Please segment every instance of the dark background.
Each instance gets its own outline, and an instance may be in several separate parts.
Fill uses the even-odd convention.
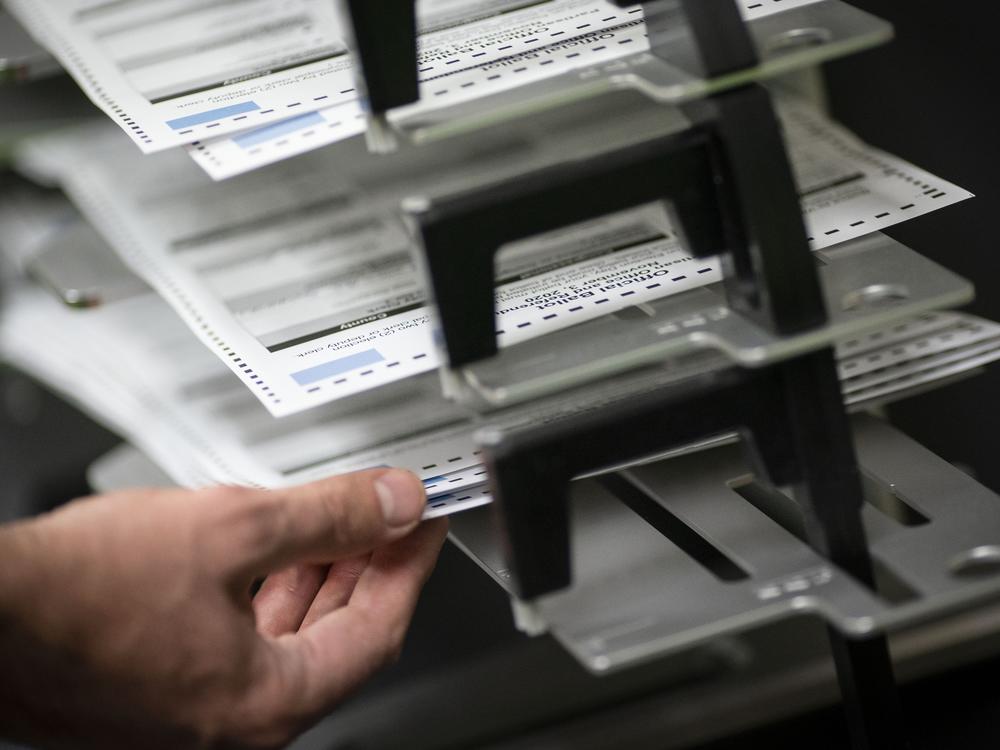
[[[890,45],[828,66],[833,114],[870,143],[883,148],[975,193],[978,198],[915,220],[889,232],[893,237],[976,283],[979,298],[970,311],[1000,321],[1000,151],[996,99],[1000,82],[1000,9],[989,0],[940,3],[911,0],[855,0],[851,3],[893,22],[898,38]],[[995,491],[1000,491],[1000,465],[997,436],[1000,432],[1000,368],[992,368],[986,375],[913,399],[890,410],[893,420],[929,448],[950,461],[971,467],[981,481]]]

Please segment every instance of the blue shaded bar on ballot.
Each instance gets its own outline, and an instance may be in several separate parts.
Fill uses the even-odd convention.
[[[269,125],[260,127],[246,133],[233,136],[231,140],[244,149],[251,148],[260,144],[291,133],[299,131],[311,126],[323,124],[326,120],[319,114],[314,112],[305,114]]]
[[[198,113],[167,121],[167,125],[174,130],[178,130],[219,120],[224,118],[259,110],[261,108],[254,102],[250,101]]]
[[[376,350],[371,349],[334,360],[300,371],[292,373],[292,377],[298,384],[303,386],[312,384],[324,379],[345,373],[363,366],[374,364],[384,361],[384,357]]]

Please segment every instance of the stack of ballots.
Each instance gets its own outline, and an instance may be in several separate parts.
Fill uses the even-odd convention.
[[[433,323],[395,186],[374,190],[347,166],[358,147],[350,140],[297,159],[284,158],[350,138],[365,126],[328,0],[252,1],[201,4],[180,0],[119,3],[72,0],[14,0],[9,5],[114,121],[95,120],[25,140],[16,152],[21,173],[50,189],[0,192],[0,244],[10,268],[0,324],[0,356],[67,395],[141,449],[181,486],[223,483],[275,488],[371,466],[402,465],[424,479],[431,517],[481,505],[490,499],[469,413],[441,397]],[[662,207],[645,206],[537,237],[504,250],[496,292],[497,326],[503,347],[721,280],[718,261],[692,258]],[[804,103],[785,95],[779,104],[813,250],[835,253],[838,246],[972,196],[954,185],[866,144]],[[544,25],[553,36],[530,44],[555,46],[583,24],[603,24],[606,33],[642,35],[642,17],[599,0],[550,0],[542,2],[432,0],[421,7],[424,86],[444,86],[438,68],[465,54],[471,59],[448,70],[477,81],[476,97],[513,83],[485,75],[499,61],[524,52],[505,45],[514,30]],[[859,409],[971,372],[1000,357],[1000,326],[965,314],[928,315],[839,345],[844,402]],[[25,277],[45,257],[85,252],[120,260],[132,280],[121,294],[96,307],[70,308]],[[432,187],[455,177],[441,169],[409,181],[406,189]],[[510,169],[508,151],[482,156],[485,171]],[[773,12],[773,6],[746,2],[746,14]],[[529,73],[584,63],[577,56]],[[447,98],[471,95],[449,80]],[[629,296],[603,294],[610,287],[629,287]]]
[[[354,72],[332,0],[239,0],[223,2],[193,2],[189,0],[6,0],[6,5],[64,66],[96,104],[147,154],[182,146],[216,179],[229,177],[355,136],[366,129],[366,120],[355,85]],[[648,50],[640,6],[622,8],[605,0],[418,0],[421,101],[395,114],[411,116],[481,98]],[[737,0],[746,20],[755,20],[819,1],[813,0]]]

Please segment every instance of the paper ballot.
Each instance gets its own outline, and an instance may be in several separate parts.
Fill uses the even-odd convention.
[[[242,131],[252,131],[232,142],[247,150],[266,147],[270,161],[291,155],[277,144],[293,133],[297,144],[313,147],[345,138],[364,129],[364,118],[355,84],[355,74],[331,0],[8,0],[7,6],[60,61],[92,99],[146,153]],[[421,25],[419,69],[429,107],[517,85],[524,79],[544,77],[632,51],[617,37],[601,49],[572,50],[553,58],[551,67],[532,65],[520,75],[498,75],[487,67],[596,33],[627,34],[637,48],[642,41],[640,8],[621,9],[605,0],[424,0],[417,5]],[[750,19],[804,4],[815,0],[739,0],[745,15]],[[241,169],[264,163],[253,155]],[[304,136],[311,129],[317,137]]]
[[[14,0],[6,5],[70,72],[92,100],[146,152],[177,146],[205,137],[282,119],[301,109],[318,107],[329,100],[354,96],[351,67],[331,1],[325,0],[251,0],[204,2],[197,0],[170,0],[117,2],[96,0]]]
[[[487,96],[649,50],[641,6],[622,9],[602,0],[556,0],[478,23],[465,25],[422,37],[419,65],[421,101],[392,112],[389,119],[420,117],[438,109]],[[366,129],[366,118],[359,101],[352,100],[229,136],[204,138],[189,146],[190,155],[215,179],[224,179],[357,135]],[[740,0],[738,6],[748,21],[806,5],[817,0]]]
[[[334,104],[357,101],[353,70],[332,0],[217,0],[209,3],[186,0],[15,0],[7,4],[43,44],[47,45],[93,100],[147,153],[219,134],[247,129]],[[495,16],[527,4],[524,0],[493,0],[489,2],[426,0],[420,4],[422,24],[428,31]]]
[[[141,158],[112,130],[98,128],[38,140],[21,155],[24,168],[60,180],[82,211],[140,276],[160,292],[199,337],[275,415],[287,415],[435,369],[439,361],[424,293],[411,258],[410,238],[393,215],[383,209],[376,196],[360,196],[348,183],[336,181],[336,154],[323,152],[307,163],[289,162],[221,184],[212,184],[178,152]],[[501,255],[496,304],[501,347],[653,299],[720,279],[718,263],[690,257],[662,212],[645,209],[593,221],[539,238]],[[785,105],[782,110],[813,248],[824,248],[967,198],[971,194],[898,159],[865,146],[847,131],[801,106]]]
[[[24,285],[8,291],[0,324],[0,357],[49,384],[145,452],[179,485],[190,487],[226,484],[278,488],[345,472],[390,465],[410,469],[422,478],[429,497],[428,518],[472,508],[490,501],[486,473],[472,439],[474,426],[441,397],[436,379],[426,375],[285,419],[274,419],[226,368],[200,345],[170,308],[156,294],[146,293],[102,308],[71,310],[40,289]],[[847,402],[858,407],[1000,360],[1000,326],[961,314],[928,315],[840,345],[840,370]]]
[[[278,488],[345,472],[383,466],[400,466],[414,471],[423,481],[429,497],[427,516],[442,515],[490,502],[486,472],[473,439],[474,426],[464,412],[442,398],[437,378],[430,372],[282,419],[276,419],[196,337],[159,295],[146,290],[97,308],[69,309],[46,291],[29,283],[17,270],[41,250],[81,253],[80,241],[89,230],[92,241],[84,242],[90,260],[112,252],[64,201],[52,195],[5,195],[0,203],[0,258],[17,260],[6,280],[0,317],[0,356],[55,388],[152,457],[177,484],[189,487],[223,484]],[[1000,357],[1000,326],[967,315],[930,314],[839,343],[839,369],[847,404],[857,407],[878,403],[969,372]],[[509,427],[570,414],[616,401],[620,394],[613,383],[591,389],[583,400],[569,394],[491,416],[492,421]],[[672,362],[668,377],[681,379],[722,360],[721,355],[703,351]],[[638,378],[651,387],[661,385],[659,376]]]

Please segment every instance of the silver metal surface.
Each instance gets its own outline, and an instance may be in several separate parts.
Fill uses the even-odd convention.
[[[66,305],[83,308],[94,307],[130,297],[148,290],[148,286],[131,271],[90,224],[80,218],[60,229],[27,264],[27,272],[53,293]]]
[[[0,85],[29,81],[59,73],[62,69],[53,57],[37,43],[29,35],[7,10],[0,6]]]
[[[86,474],[88,485],[96,493],[105,494],[133,489],[139,487],[176,488],[177,486],[159,466],[138,449],[129,443],[122,443],[98,459],[88,467]]]
[[[549,623],[549,629],[585,667],[599,673],[649,660],[724,635],[805,613],[819,616],[847,635],[859,638],[912,626],[999,597],[1000,498],[882,421],[866,416],[854,417],[859,459],[870,495],[862,516],[884,588],[877,594],[844,574],[736,491],[750,473],[740,449],[732,445],[628,470],[631,479],[748,574],[744,580],[724,581],[670,542],[592,480],[576,483],[573,510],[573,588],[537,601],[537,612]],[[486,513],[474,511],[453,518],[452,537],[502,586],[509,579]]]
[[[749,24],[761,61],[757,67],[719,78],[707,79],[702,72],[697,48],[678,4],[676,31],[662,47],[668,61],[644,52],[591,66],[465,103],[424,112],[419,110],[409,113],[405,108],[394,113],[393,124],[413,142],[422,143],[449,138],[622,89],[635,90],[662,104],[681,104],[737,86],[772,78],[874,47],[891,39],[894,32],[890,24],[838,0],[826,0],[755,20]]]
[[[483,750],[605,750],[612,748],[671,750],[696,747],[841,702],[825,627],[801,619],[779,623],[710,645],[715,648],[681,653],[639,669],[597,679],[582,674],[543,640],[520,640],[505,648],[493,648],[457,664],[436,662],[434,668],[348,703],[292,745],[290,750],[395,750],[403,745],[409,750],[473,747]],[[892,638],[892,650],[900,683],[994,659],[1000,646],[1000,608],[983,609]],[[460,610],[461,622],[473,630],[483,622],[483,614]],[[436,629],[444,654],[451,651],[448,634]],[[450,609],[437,616],[443,621],[454,616]],[[466,602],[461,589],[450,601]],[[800,744],[804,747],[817,746],[811,736]]]
[[[693,290],[649,303],[624,314],[611,315],[503,350],[496,356],[457,371],[452,385],[457,398],[474,408],[489,409],[520,403],[706,348],[722,353],[729,363],[757,367],[810,351],[931,311],[959,306],[973,299],[972,284],[882,234],[875,234],[823,255],[820,275],[830,317],[828,326],[791,337],[778,337],[728,308],[724,294],[718,285]]]

